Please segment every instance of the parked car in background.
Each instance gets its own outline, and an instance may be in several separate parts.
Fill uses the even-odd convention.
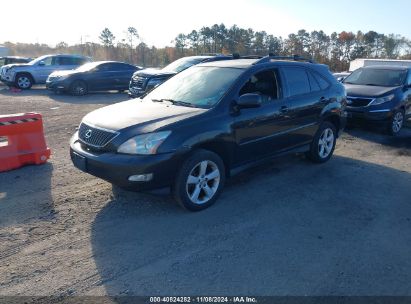
[[[44,84],[51,73],[57,70],[69,70],[74,69],[87,62],[91,61],[91,58],[78,55],[46,55],[37,58],[25,64],[10,64],[2,67],[0,77],[2,82],[3,82],[10,86],[15,86],[21,89],[30,89],[33,84]]]
[[[190,56],[181,58],[173,62],[162,69],[146,69],[136,72],[132,77],[129,86],[129,97],[138,97],[148,92],[156,86],[162,83],[171,77],[184,70],[194,65],[204,62],[217,61],[222,60],[233,59],[233,56],[219,55],[214,55],[210,56],[204,55],[206,56]]]
[[[121,62],[111,61],[99,61],[95,62],[91,62],[81,66],[74,70],[53,72],[48,78],[46,82],[46,87],[51,90],[55,91],[68,92],[74,95],[84,95],[91,91],[116,90],[123,91],[128,89],[129,81],[134,72],[143,68]]]
[[[5,65],[16,63],[27,63],[33,60],[32,59],[32,58],[23,57],[15,56],[3,56],[5,57],[0,57],[0,68]]]
[[[348,117],[351,121],[358,120],[366,121],[386,127],[388,131],[391,135],[397,135],[401,130],[405,119],[411,115],[411,67],[391,66],[368,66],[356,70],[343,81],[347,94],[347,109]]]
[[[338,80],[336,81],[342,82],[345,78],[351,74],[351,72],[336,72],[338,73],[333,73],[333,76]]]
[[[330,73],[327,66],[304,61],[301,57],[276,57],[268,56],[261,59],[243,59],[209,62],[194,66],[176,75],[140,99],[134,99],[99,109],[87,114],[83,119],[78,130],[71,139],[70,150],[72,161],[77,168],[124,188],[138,191],[171,186],[175,198],[183,207],[194,211],[206,208],[213,204],[222,190],[226,177],[270,157],[289,152],[305,152],[312,161],[319,163],[327,162],[332,156],[337,138],[345,124],[345,89]]]

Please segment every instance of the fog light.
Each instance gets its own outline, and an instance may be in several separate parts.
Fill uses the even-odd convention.
[[[153,174],[151,173],[147,174],[135,175],[129,176],[128,180],[131,181],[147,182],[153,179]]]

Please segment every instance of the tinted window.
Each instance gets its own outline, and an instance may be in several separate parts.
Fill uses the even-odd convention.
[[[278,83],[277,79],[277,74],[275,70],[269,70],[261,72],[255,74],[247,80],[248,81],[244,84],[239,93],[240,96],[249,93],[253,93],[258,94],[262,96],[263,103],[269,102],[274,99],[278,99],[279,97]]]
[[[321,89],[323,90],[327,89],[330,85],[328,81],[323,78],[322,76],[317,73],[314,72],[312,73],[315,78],[320,86]]]
[[[311,89],[312,92],[320,91],[321,90],[320,86],[314,76],[311,72],[308,72],[308,73]]]
[[[290,96],[300,95],[303,94],[310,93],[311,89],[307,73],[306,73],[305,69],[294,67],[285,67],[283,69],[288,86]]]
[[[118,71],[135,70],[136,68],[128,64],[118,63],[113,63],[112,65],[112,69]]]
[[[2,66],[6,64],[5,61],[7,61],[3,58],[0,58],[0,66]]]

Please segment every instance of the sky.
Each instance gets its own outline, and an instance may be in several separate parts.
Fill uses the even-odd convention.
[[[150,46],[163,47],[167,45],[173,45],[172,41],[180,33],[189,33],[193,28],[197,30],[204,26],[223,23],[228,27],[236,24],[240,27],[252,29],[283,37],[300,29],[313,30],[322,30],[328,34],[333,32],[350,31],[356,32],[360,30],[364,32],[371,30],[386,34],[393,33],[411,38],[411,19],[409,15],[411,4],[410,0],[349,0],[337,1],[315,0],[224,0],[191,1],[185,0],[123,0],[109,1],[87,0],[68,0],[64,1],[48,0],[19,0],[17,10],[12,1],[3,6],[1,18],[0,43],[11,42],[45,43],[53,46],[62,41],[71,44],[83,42],[99,42],[98,37],[101,31],[107,26],[119,40],[126,38],[126,30],[130,25],[136,28],[143,42]]]

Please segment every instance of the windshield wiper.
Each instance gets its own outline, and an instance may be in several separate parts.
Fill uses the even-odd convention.
[[[187,102],[181,101],[179,101],[171,99],[161,98],[163,99],[152,99],[153,102],[162,102],[167,101],[165,102],[170,102],[175,105],[179,105],[189,107],[196,107],[195,105]]]
[[[370,86],[381,86],[379,85],[370,83],[369,84],[365,84],[363,85]]]

